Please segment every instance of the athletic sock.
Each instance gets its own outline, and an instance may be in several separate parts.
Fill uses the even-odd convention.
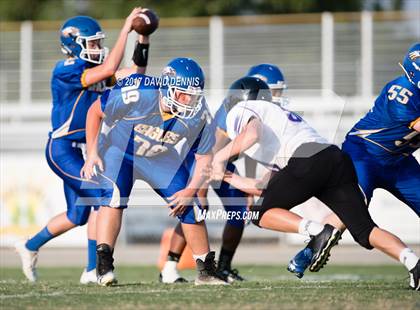
[[[303,235],[310,236],[314,236],[318,234],[324,229],[324,225],[321,224],[316,222],[304,219],[303,218],[299,224],[298,232]]]
[[[413,251],[409,248],[405,248],[400,252],[399,259],[401,263],[405,265],[405,266],[409,271],[413,269],[416,265],[419,260],[419,259]]]
[[[175,253],[171,251],[169,251],[168,254],[167,261],[173,261],[177,263],[178,263],[181,257],[182,253],[181,254]]]
[[[162,274],[169,274],[178,273],[177,266],[177,262],[173,261],[166,261],[162,269]]]
[[[195,260],[199,259],[203,262],[204,262],[209,252],[199,255],[193,255],[194,260],[197,261]]]
[[[31,251],[38,251],[39,248],[43,245],[50,240],[54,238],[54,237],[48,230],[47,226],[44,227],[44,228],[33,237],[26,242],[25,246]]]
[[[226,249],[222,247],[220,252],[218,264],[218,270],[230,270],[231,268],[231,264],[233,257],[235,253],[234,251],[226,250]]]
[[[96,248],[97,244],[96,240],[88,239],[88,263],[86,269],[88,272],[95,269],[96,267]]]

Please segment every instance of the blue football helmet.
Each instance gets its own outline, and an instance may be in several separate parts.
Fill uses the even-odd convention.
[[[283,92],[287,87],[284,77],[281,71],[278,66],[271,64],[259,64],[250,68],[246,76],[251,76],[256,77],[261,79],[267,83],[272,93],[272,102],[281,105],[286,105],[288,102],[288,98],[283,96]]]
[[[417,43],[410,47],[410,48],[405,56],[402,66],[400,63],[400,65],[404,71],[409,81],[415,85],[420,89],[420,43]]]
[[[175,58],[167,64],[167,66],[162,70],[160,85],[160,91],[164,105],[170,109],[171,113],[180,118],[186,119],[193,118],[200,110],[202,106],[203,94],[205,79],[204,74],[200,66],[193,60],[189,58]]]
[[[60,29],[61,51],[66,55],[79,58],[94,64],[101,64],[105,59],[107,52],[107,48],[103,47],[103,40],[105,36],[100,26],[96,20],[87,16],[76,16],[67,20]],[[97,48],[92,48],[93,44]]]

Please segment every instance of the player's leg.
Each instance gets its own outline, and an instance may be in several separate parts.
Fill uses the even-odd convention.
[[[343,144],[342,150],[351,157],[358,177],[358,182],[367,203],[368,204],[372,198],[373,192],[376,186],[377,175],[381,173],[380,168],[377,167],[376,162],[371,160],[369,155],[361,144],[355,143],[347,139]],[[289,264],[289,270],[300,270],[297,274],[298,278],[303,276],[303,272],[308,266],[308,260],[304,258],[311,252],[305,248],[297,253],[291,260]],[[323,220],[323,224],[329,224],[339,229],[343,232],[347,228],[336,214],[333,212]]]
[[[93,209],[90,213],[87,225],[87,229],[88,245],[87,243],[88,251],[88,263],[81,276],[80,281],[81,284],[95,283],[97,282],[96,267],[96,248],[97,244],[96,237],[96,226],[97,210]]]
[[[178,216],[182,226],[182,230],[186,241],[191,249],[194,258],[197,264],[198,275],[195,281],[195,285],[208,284],[212,285],[225,284],[227,283],[217,276],[215,267],[215,253],[210,251],[206,226],[204,221],[199,221],[196,216],[198,205],[191,205],[186,209],[182,215]],[[147,175],[145,179],[160,196],[166,200],[175,193],[183,189],[187,186],[189,177],[189,172],[180,162],[176,155],[172,154],[170,160],[163,158],[154,159],[149,161],[153,164],[154,169],[152,174]],[[144,165],[141,169],[145,169]]]
[[[90,206],[77,205],[79,196],[86,197],[95,197],[98,193],[97,189],[82,189],[84,182],[80,177],[79,173],[83,163],[83,156],[81,150],[73,145],[71,141],[57,140],[49,140],[46,150],[47,161],[52,170],[64,181],[64,189],[67,205],[67,211],[53,217],[41,231],[27,241],[19,241],[16,245],[16,251],[21,255],[23,269],[25,274],[30,281],[36,281],[36,259],[38,250],[46,243],[50,240],[67,231],[79,225],[84,225],[87,221],[90,210]]]
[[[228,219],[223,230],[221,251],[220,251],[217,269],[218,273],[226,280],[230,282],[236,281],[244,281],[243,277],[241,277],[236,269],[232,269],[231,265],[234,255],[242,237],[245,222],[243,218],[247,210],[247,199],[246,194],[239,190],[230,186],[227,182],[213,184],[213,188],[221,200],[226,211],[231,213],[232,218]],[[229,171],[235,171],[236,167],[231,163],[226,166]]]
[[[34,282],[37,280],[37,272],[36,267],[39,249],[47,242],[65,232],[77,226],[67,218],[67,212],[63,212],[50,219],[47,225],[31,238],[27,240],[26,239],[18,241],[15,245],[16,250],[20,256],[22,264],[22,269],[24,274],[29,281]],[[74,203],[77,198],[76,193],[64,183],[64,192],[65,192],[68,205],[74,206]]]
[[[49,164],[58,171],[55,173],[62,173],[65,178],[65,191],[68,209],[65,220],[77,226],[83,225],[88,222],[87,258],[88,258],[86,267],[83,272],[80,279],[80,283],[85,284],[92,283],[96,283],[96,229],[95,224],[96,212],[91,212],[91,205],[97,205],[100,192],[96,181],[91,182],[80,180],[80,170],[84,163],[83,154],[81,149],[73,145],[68,153],[74,155],[71,157],[72,163],[71,165],[66,162],[70,158],[59,156],[53,156],[49,157]],[[49,223],[47,227],[55,235],[54,231],[59,229],[65,225],[54,221]],[[54,144],[51,148],[51,153],[54,153]],[[62,143],[58,143],[57,147],[62,148]]]
[[[218,272],[229,282],[238,281],[244,281],[244,279],[239,273],[237,269],[232,269],[232,261],[241,240],[243,234],[244,228],[244,224],[240,225],[232,224],[226,221],[223,232],[222,239],[222,245],[220,250],[218,263],[217,268]],[[238,210],[237,212],[242,212],[242,210]]]
[[[114,261],[113,254],[115,245],[121,226],[123,209],[127,207],[129,197],[134,183],[132,159],[124,157],[123,153],[117,149],[111,147],[104,156],[104,163],[105,171],[100,175],[101,189],[102,193],[101,202],[101,206],[98,211],[96,222],[96,226],[97,246],[96,250],[97,258],[97,268],[98,284],[104,286],[109,286],[117,282],[114,272]]]
[[[351,159],[343,153],[341,155],[337,149],[335,156],[336,167],[334,176],[331,177],[327,186],[317,197],[331,208],[345,225],[355,240],[362,246],[368,249],[376,248],[391,257],[397,260],[401,260],[410,273],[412,271],[417,271],[417,283],[410,285],[414,288],[419,289],[419,275],[420,262],[418,257],[396,236],[389,232],[378,227],[371,218],[364,198],[357,183],[357,177]],[[314,272],[321,265],[312,265]],[[331,162],[335,159],[331,157]]]
[[[392,166],[393,170],[388,172],[393,174],[393,178],[389,178],[385,180],[387,184],[384,188],[387,190],[399,199],[406,204],[416,213],[417,217],[420,217],[420,163],[412,156],[410,156],[400,161],[396,169]]]
[[[170,243],[167,259],[159,275],[159,281],[165,283],[181,283],[188,281],[180,275],[177,268],[177,265],[179,262],[183,252],[186,246],[186,242],[181,223],[178,223],[175,228],[173,234],[171,238]]]
[[[309,143],[301,146],[295,153],[295,157],[290,159],[288,165],[283,169],[277,172],[274,172],[260,200],[252,209],[253,212],[258,212],[258,218],[252,222],[260,227],[283,232],[299,233],[311,237],[309,245],[310,251],[298,259],[304,260],[304,264],[310,264],[313,258],[319,259],[328,255],[331,248],[337,243],[340,236],[339,230],[329,225],[323,225],[314,221],[309,221],[290,211],[289,210],[295,206],[302,203],[318,193],[322,187],[327,181],[329,175],[333,173],[333,166],[327,160],[323,160],[327,157],[329,147],[317,144]],[[299,264],[294,263],[288,266],[290,270],[298,275],[302,276],[304,270],[298,270]],[[309,156],[303,154],[313,154],[320,149],[315,155]]]
[[[383,185],[378,183],[383,172],[383,169],[369,154],[364,147],[364,144],[354,142],[350,139],[346,139],[342,146],[342,151],[346,153],[352,160],[356,173],[358,179],[358,183],[363,194],[367,205],[369,205],[372,197],[374,189]],[[341,230],[342,232],[346,229],[344,225],[334,212],[324,219],[324,223],[328,223]]]
[[[368,249],[376,248],[391,257],[402,262],[410,273],[416,273],[416,280],[412,280],[411,287],[419,289],[420,267],[420,263],[419,259],[412,250],[407,247],[399,238],[391,233],[376,226],[373,222],[369,214],[366,206],[356,184],[350,185],[340,187],[340,192],[333,194],[327,194],[329,198],[318,197],[329,206],[334,206],[330,208],[338,215],[354,238],[359,244]],[[344,194],[346,200],[342,200]]]

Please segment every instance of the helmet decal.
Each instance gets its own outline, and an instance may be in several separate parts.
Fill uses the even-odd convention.
[[[71,37],[71,36],[75,37],[80,35],[80,30],[78,28],[71,26],[67,27],[62,30],[62,35],[65,37]]]
[[[175,69],[170,66],[167,66],[163,69],[162,74],[163,75],[173,77],[177,76],[176,75],[176,73]]]
[[[409,54],[409,58],[414,61],[415,60],[418,58],[420,58],[420,51],[416,50],[418,51],[414,51],[410,53]]]
[[[402,65],[401,63],[399,64],[403,70],[405,74],[405,75],[410,82],[420,88],[420,43],[415,43],[417,44],[412,45],[409,49],[403,60]]]

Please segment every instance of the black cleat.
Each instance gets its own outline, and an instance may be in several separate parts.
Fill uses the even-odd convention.
[[[229,283],[232,283],[236,281],[245,281],[245,280],[239,273],[237,269],[226,269],[228,268],[221,270],[217,270],[217,273],[220,278]]]
[[[328,224],[326,224],[321,232],[317,235],[312,237],[311,241],[308,243],[307,248],[311,249],[313,254],[311,262],[308,269],[312,272],[318,272],[326,263],[330,255],[330,252],[333,246],[337,245],[339,240],[341,236],[341,231]]]
[[[99,285],[104,286],[110,286],[117,283],[117,280],[113,271],[114,270],[113,261],[114,263],[113,255],[113,251],[108,244],[98,244],[97,247],[97,275],[98,279],[97,281]]]
[[[196,261],[198,274],[195,280],[195,285],[228,285],[229,283],[220,278],[216,271],[215,252],[209,252],[206,257],[204,262],[198,258]]]
[[[420,291],[420,260],[419,260],[414,268],[409,271],[410,281],[409,285],[412,290]]]

